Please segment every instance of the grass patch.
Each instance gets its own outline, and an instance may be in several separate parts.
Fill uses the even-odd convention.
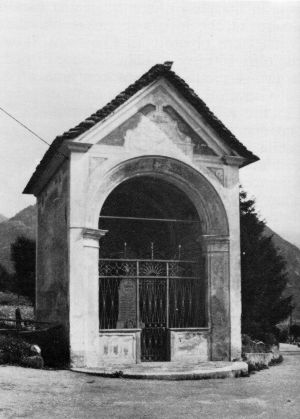
[[[14,320],[15,318],[15,312],[17,308],[19,308],[21,312],[22,319],[30,320],[34,320],[34,310],[33,306],[28,306],[8,305],[0,305],[0,318],[5,318]]]

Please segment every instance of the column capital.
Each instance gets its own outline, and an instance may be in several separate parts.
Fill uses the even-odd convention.
[[[205,252],[228,252],[229,250],[229,236],[219,235],[201,235],[199,238],[199,242],[202,244],[204,253]]]
[[[82,234],[83,238],[93,239],[98,240],[102,237],[104,237],[108,231],[109,230],[97,229],[87,228],[83,228],[82,230]]]
[[[82,231],[82,236],[84,240],[84,246],[89,247],[94,247],[99,248],[99,240],[103,237],[105,236],[108,231],[108,230],[97,229],[87,228],[83,228]]]

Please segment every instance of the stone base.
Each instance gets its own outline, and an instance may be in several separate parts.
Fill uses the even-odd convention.
[[[128,366],[124,365],[113,365],[102,368],[71,368],[71,371],[106,377],[141,379],[174,380],[195,380],[202,379],[225,378],[231,378],[244,376],[248,375],[248,365],[244,362],[206,362],[195,364],[180,362],[145,362],[140,364],[136,364]]]

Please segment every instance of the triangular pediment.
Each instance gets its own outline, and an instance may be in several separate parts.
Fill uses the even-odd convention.
[[[160,80],[141,96],[135,98],[103,123],[93,129],[87,136],[80,137],[79,141],[87,141],[97,145],[114,146],[123,147],[126,151],[138,153],[163,152],[180,152],[190,157],[197,155],[212,156],[221,156],[225,154],[231,154],[230,150],[205,122],[197,112],[192,110],[186,100],[182,97],[163,80]]]
[[[217,155],[209,146],[184,120],[170,105],[154,105],[150,103],[144,106],[136,113],[98,142],[98,144],[109,145],[124,146],[126,150],[133,151],[165,151],[171,148],[178,148],[186,154],[190,155],[194,153],[198,154],[213,155]]]

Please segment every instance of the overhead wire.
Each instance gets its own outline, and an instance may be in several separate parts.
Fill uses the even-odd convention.
[[[16,122],[32,134],[36,137],[41,141],[49,146],[52,145],[49,143],[39,135],[23,123],[15,117],[10,113],[0,106],[0,110]],[[63,153],[57,150],[54,152],[63,156],[68,159],[68,156],[67,156]]]

